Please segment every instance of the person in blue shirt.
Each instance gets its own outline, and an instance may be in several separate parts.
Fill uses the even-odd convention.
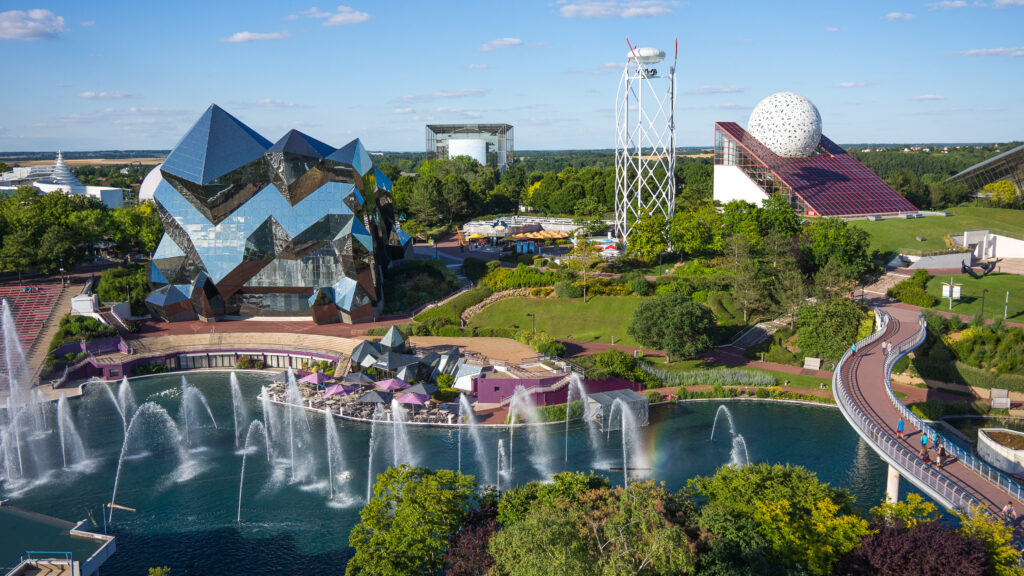
[[[855,342],[851,347],[851,356],[855,356],[857,350],[857,346]]]
[[[897,429],[896,427],[897,435],[900,439],[904,437],[904,433],[905,423],[902,419],[900,419],[897,424]]]
[[[922,447],[927,447],[928,443],[928,436],[926,432],[922,431],[921,442]]]

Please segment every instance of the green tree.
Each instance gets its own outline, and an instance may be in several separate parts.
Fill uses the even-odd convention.
[[[425,226],[432,227],[441,223],[442,217],[441,207],[442,199],[442,184],[440,179],[428,174],[421,174],[415,180],[411,196],[409,200],[409,208],[417,220]]]
[[[1002,206],[1010,206],[1014,205],[1018,194],[1014,184],[1006,180],[999,181],[990,183],[984,186],[983,192],[990,194],[994,202]]]
[[[152,253],[155,249],[163,233],[163,227],[158,215],[151,204],[143,203],[137,206],[126,206],[109,211],[110,223],[110,233],[113,239],[123,251],[136,251]]]
[[[745,324],[749,320],[750,312],[764,309],[766,302],[766,298],[762,275],[758,269],[758,264],[746,236],[737,234],[728,239],[726,250],[730,258],[733,271],[732,280],[732,294],[736,303],[743,311],[743,320]]]
[[[671,293],[643,300],[636,309],[631,323],[627,330],[641,345],[664,350],[668,356],[690,357],[699,355],[709,349],[713,344],[709,335],[714,325],[714,316],[710,309],[703,305],[692,301],[685,294]]]
[[[23,272],[30,270],[35,263],[36,255],[36,241],[29,229],[17,229],[3,238],[3,245],[0,249],[0,262],[4,269],[17,272],[20,284]]]
[[[562,472],[554,475],[550,483],[546,482],[533,481],[505,492],[498,504],[497,520],[504,526],[510,526],[522,520],[532,508],[545,505],[556,506],[559,502],[574,504],[579,502],[583,495],[592,490],[607,488],[609,483],[607,478],[596,475],[591,471],[586,473],[580,472]]]
[[[587,303],[587,284],[590,267],[594,264],[594,261],[601,259],[597,255],[597,250],[593,243],[586,238],[577,237],[575,244],[570,254],[569,265],[572,270],[579,272],[583,279],[583,295],[584,303]]]
[[[37,263],[40,271],[45,275],[51,275],[55,273],[61,268],[69,269],[77,260],[77,249],[71,240],[71,236],[68,231],[58,226],[49,228],[43,235],[39,242]]]
[[[634,222],[628,238],[626,249],[627,254],[647,263],[651,263],[662,253],[667,249],[666,219],[662,213],[648,213]]]
[[[957,517],[960,522],[959,532],[965,537],[979,540],[984,543],[986,553],[994,576],[1019,576],[1024,575],[1024,569],[1019,566],[1022,555],[1015,545],[1013,532],[1012,528],[995,516],[980,508],[973,508],[965,512],[953,510],[952,514]]]
[[[762,236],[767,236],[773,232],[785,238],[790,238],[799,232],[800,228],[799,220],[788,202],[780,195],[776,194],[769,197],[755,214]]]
[[[346,569],[347,575],[412,576],[439,573],[443,567],[444,555],[450,539],[456,532],[469,512],[480,507],[481,502],[474,477],[447,470],[432,472],[426,468],[405,466],[390,468],[376,478],[373,497],[360,513],[360,520],[350,533],[349,542],[355,552]]]
[[[807,268],[813,271],[819,270],[827,264],[832,264],[845,280],[855,281],[861,279],[875,267],[869,257],[870,236],[868,232],[862,228],[853,226],[837,218],[821,218],[813,221],[805,228],[802,244],[804,261]]]
[[[917,174],[906,168],[895,171],[887,180],[888,184],[899,192],[918,208],[926,209],[930,207],[930,194],[926,185],[921,182]]]
[[[902,529],[910,529],[920,524],[934,522],[937,518],[937,511],[936,506],[919,495],[914,493],[908,493],[905,501],[889,502],[883,501],[880,505],[870,509],[869,513],[874,523],[879,526],[896,527]]]
[[[691,255],[720,251],[724,246],[722,234],[722,217],[711,202],[699,204],[691,211],[680,211],[675,214],[670,224],[670,239],[675,250]]]
[[[832,298],[832,299],[804,305],[798,310],[797,331],[797,340],[802,352],[807,356],[837,359],[841,357],[849,346],[856,341],[859,328],[864,315],[858,304],[846,298]]]
[[[170,576],[171,572],[169,567],[163,566],[165,567],[150,567],[148,570],[148,576]]]
[[[852,512],[852,499],[847,492],[819,482],[815,474],[799,466],[759,464],[736,468],[722,467],[714,476],[693,478],[687,483],[700,505],[700,525],[711,530],[705,537],[713,543],[717,536],[716,530],[730,534],[729,525],[739,524],[739,530],[753,528],[758,536],[745,548],[732,536],[729,548],[739,554],[731,560],[716,553],[711,559],[718,568],[729,567],[733,569],[713,573],[764,573],[750,571],[752,566],[744,564],[744,558],[756,562],[753,551],[770,550],[768,556],[777,567],[787,567],[815,574],[828,574],[833,563],[857,545],[870,531],[867,522]]]
[[[489,549],[495,561],[494,571],[497,575],[520,576],[559,574],[616,576],[621,575],[674,575],[691,573],[694,558],[684,528],[688,507],[685,501],[652,481],[635,483],[625,488],[589,490],[574,500],[557,499],[532,506],[520,520],[493,535]]]

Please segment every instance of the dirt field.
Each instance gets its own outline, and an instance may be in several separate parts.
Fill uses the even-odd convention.
[[[154,165],[161,164],[164,160],[163,156],[158,158],[106,158],[84,159],[65,159],[65,162],[69,167],[94,166],[127,165],[131,164]],[[55,160],[35,160],[31,161],[6,161],[11,166],[25,166],[52,165]]]

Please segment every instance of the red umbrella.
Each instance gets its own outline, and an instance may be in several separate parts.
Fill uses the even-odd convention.
[[[423,405],[431,398],[428,395],[411,393],[405,393],[397,396],[396,400],[401,404],[408,404]]]
[[[402,380],[397,378],[392,378],[385,380],[376,382],[375,385],[379,389],[387,391],[392,391],[401,390],[409,387],[409,384]]]

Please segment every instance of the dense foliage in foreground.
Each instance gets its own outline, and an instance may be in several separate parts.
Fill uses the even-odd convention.
[[[501,493],[479,486],[474,477],[447,470],[436,471],[406,466],[390,469],[377,478],[373,496],[349,538],[355,552],[345,574],[388,575],[446,574],[450,576],[619,575],[855,575],[865,574],[904,575],[947,574],[1004,576],[1024,574],[1016,565],[1021,553],[1013,547],[1011,530],[990,515],[976,510],[959,516],[959,526],[939,521],[934,505],[911,493],[906,501],[872,507],[868,519],[857,513],[849,493],[819,482],[815,474],[801,467],[759,464],[735,468],[725,466],[712,476],[692,478],[685,489],[675,492],[654,481],[637,481],[626,487],[612,487],[606,478],[589,473],[559,473],[549,482],[532,482]]]

